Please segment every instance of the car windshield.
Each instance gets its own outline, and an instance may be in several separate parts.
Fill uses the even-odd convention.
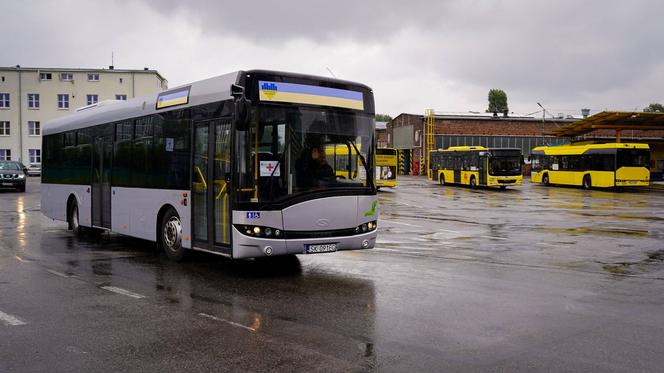
[[[350,188],[363,189],[373,188],[373,178],[366,178],[372,174],[373,141],[374,123],[372,116],[331,109],[321,109],[289,107],[274,107],[264,106],[257,109],[258,126],[254,125],[250,130],[239,136],[238,156],[240,201],[249,202],[277,202],[293,196],[311,192]]]
[[[19,165],[13,162],[0,162],[0,170],[12,170],[12,171],[16,170],[20,170]]]

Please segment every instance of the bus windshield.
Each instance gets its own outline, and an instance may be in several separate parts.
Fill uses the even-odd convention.
[[[518,151],[508,151],[494,150],[491,157],[489,159],[489,174],[495,176],[511,176],[520,175],[523,158]]]
[[[239,136],[240,142],[237,156],[242,160],[238,162],[241,190],[240,201],[249,202],[280,202],[293,196],[312,192],[351,188],[373,188],[373,179],[366,176],[372,175],[371,162],[373,155],[373,140],[374,124],[372,116],[360,113],[344,112],[331,109],[262,106],[257,109],[258,124],[243,136]]]
[[[649,157],[649,151],[642,149],[617,149],[617,168],[624,167],[648,167]]]

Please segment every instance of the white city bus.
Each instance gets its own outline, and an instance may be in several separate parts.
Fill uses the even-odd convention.
[[[103,229],[156,242],[172,260],[180,260],[189,248],[239,258],[294,254],[303,254],[373,248],[376,239],[377,201],[374,180],[374,103],[372,90],[365,85],[333,79],[272,71],[255,70],[236,72],[182,86],[157,94],[125,101],[103,102],[49,123],[44,127],[42,177],[42,211],[47,217],[68,222],[69,228],[75,231]],[[356,157],[347,157],[348,162],[327,162],[324,149],[343,146]],[[360,172],[348,172],[359,167],[350,160],[360,158]],[[348,178],[338,177],[344,171]]]

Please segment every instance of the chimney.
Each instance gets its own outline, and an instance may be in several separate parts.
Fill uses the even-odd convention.
[[[583,108],[585,109],[581,109],[581,111],[583,118],[587,118],[589,116],[590,110],[591,109]]]
[[[114,70],[114,66],[112,65],[110,65],[109,68],[109,70]]]

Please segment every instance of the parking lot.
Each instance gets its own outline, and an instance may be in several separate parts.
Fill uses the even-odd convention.
[[[380,211],[378,246],[371,250],[236,262],[199,252],[183,263],[170,262],[145,241],[113,235],[76,237],[66,230],[66,223],[49,221],[39,211],[39,181],[30,177],[26,193],[0,191],[0,372],[147,371],[547,371],[655,372],[664,365],[664,243],[664,193],[657,190],[629,190],[620,192],[535,186],[529,183],[503,191],[437,185],[421,177],[401,177],[399,188],[379,191]]]

